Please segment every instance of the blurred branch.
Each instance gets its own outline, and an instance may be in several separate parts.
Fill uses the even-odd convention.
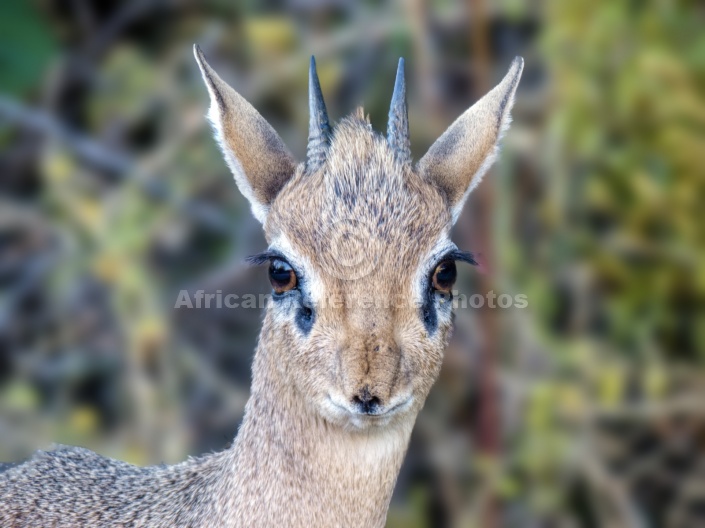
[[[96,32],[95,36],[88,44],[86,48],[92,56],[98,55],[111,44],[130,23],[148,14],[153,10],[162,7],[169,7],[177,4],[178,0],[133,0],[132,2],[124,3],[114,16],[100,30]]]
[[[637,510],[633,504],[625,487],[605,470],[600,459],[591,452],[586,450],[580,456],[580,467],[582,472],[589,480],[595,489],[601,492],[600,497],[613,506],[612,517],[616,516],[619,520],[613,523],[606,522],[601,525],[628,528],[646,528],[646,524],[642,520]],[[603,511],[604,508],[597,507],[597,511]]]
[[[614,418],[649,420],[684,413],[691,415],[705,416],[705,406],[702,405],[705,400],[705,395],[696,393],[693,393],[663,401],[651,402],[646,402],[607,408],[598,408],[593,411],[592,416],[593,419],[616,419]]]
[[[59,121],[44,112],[27,107],[16,101],[7,97],[0,95],[0,115],[12,123],[34,131],[42,133],[55,139],[66,145],[81,158],[90,163],[101,168],[120,173],[124,173],[132,169],[132,163],[129,158],[113,151],[107,147],[93,140],[71,130]]]
[[[150,177],[128,156],[113,152],[107,147],[70,129],[53,117],[35,109],[29,108],[10,98],[0,95],[0,115],[12,123],[49,136],[63,144],[85,161],[100,168],[113,172],[125,180],[130,173],[139,175],[140,187],[150,198],[171,203],[187,215],[219,233],[231,233],[231,223],[226,216],[213,208],[201,203],[190,200],[179,201],[173,196],[169,187]]]

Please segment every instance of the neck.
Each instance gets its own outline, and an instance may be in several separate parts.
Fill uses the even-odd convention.
[[[291,384],[284,381],[281,355],[287,353],[264,338],[268,333],[264,331],[255,359],[252,394],[247,406],[244,420],[233,447],[227,454],[232,460],[225,478],[229,485],[219,487],[227,494],[216,501],[227,509],[225,516],[239,526],[341,526],[384,527],[389,504],[398,473],[406,451],[413,421],[390,428],[349,431],[327,422],[305,404],[304,399]]]

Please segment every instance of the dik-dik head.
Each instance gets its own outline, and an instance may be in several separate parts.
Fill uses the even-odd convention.
[[[327,421],[354,429],[377,427],[416,416],[437,376],[452,327],[450,294],[456,275],[456,260],[473,262],[471,255],[456,248],[449,235],[469,193],[476,187],[496,155],[498,141],[510,120],[510,111],[523,66],[523,60],[516,58],[502,82],[454,122],[416,165],[412,164],[402,60],[397,71],[386,138],[374,131],[361,109],[331,127],[312,58],[309,75],[310,119],[306,162],[298,164],[275,131],[261,115],[215,73],[197,47],[194,51],[212,101],[208,115],[227,162],[243,195],[250,201],[254,215],[263,225],[269,249],[250,259],[256,263],[268,263],[273,292],[264,331],[279,345],[277,364],[298,397]]]

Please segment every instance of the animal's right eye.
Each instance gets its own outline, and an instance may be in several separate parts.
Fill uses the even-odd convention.
[[[270,262],[269,273],[269,278],[275,293],[283,293],[297,287],[297,279],[296,274],[290,265],[286,262],[280,259],[274,259]]]

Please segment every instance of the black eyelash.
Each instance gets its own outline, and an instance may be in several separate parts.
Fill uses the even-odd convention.
[[[267,263],[274,259],[287,260],[278,252],[269,250],[253,255],[249,256],[245,258],[245,263],[250,266],[259,266]]]
[[[452,260],[465,262],[472,265],[477,266],[478,264],[474,257],[473,253],[457,249],[449,252],[444,256],[444,260]]]

